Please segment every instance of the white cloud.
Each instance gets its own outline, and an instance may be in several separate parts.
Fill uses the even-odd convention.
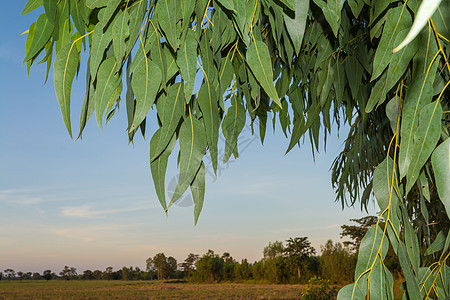
[[[93,218],[104,217],[107,215],[122,213],[127,212],[136,211],[155,208],[159,206],[155,205],[144,205],[132,207],[128,207],[122,208],[97,210],[92,208],[90,205],[82,205],[84,206],[70,207],[66,207],[62,209],[62,215],[68,217],[89,218]]]

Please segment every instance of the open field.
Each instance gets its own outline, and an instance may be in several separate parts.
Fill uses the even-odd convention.
[[[12,282],[0,281],[0,299],[300,299],[304,285],[284,285],[262,284],[203,284],[162,282],[150,281],[59,281],[26,281],[22,282],[16,281]]]

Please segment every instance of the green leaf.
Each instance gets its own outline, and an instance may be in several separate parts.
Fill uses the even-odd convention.
[[[391,210],[391,216],[396,217],[395,209],[397,206],[399,200],[395,191],[397,183],[394,179],[393,181],[393,176],[395,173],[396,167],[393,160],[389,157],[378,165],[373,174],[373,191],[379,207],[382,212],[389,206]]]
[[[164,210],[167,211],[167,205],[165,197],[165,178],[168,160],[168,159],[174,148],[176,144],[176,138],[174,135],[169,141],[167,147],[163,151],[155,160],[151,160],[150,167],[155,188],[158,198]],[[150,142],[150,157],[156,157],[154,150],[158,147],[155,144],[159,143],[161,132],[161,127],[154,134]]]
[[[357,59],[353,56],[349,56],[347,60],[344,65],[345,72],[347,79],[348,85],[349,83],[351,93],[354,99],[358,99],[358,95],[362,80],[363,68],[362,66]]]
[[[414,136],[414,144],[411,155],[411,162],[407,172],[407,178],[406,193],[408,193],[417,180],[421,169],[432,153],[440,137],[441,129],[442,108],[438,100],[427,105],[421,110],[420,115],[419,126]]]
[[[47,16],[49,22],[54,26],[56,21],[57,21],[57,5],[58,7],[57,1],[51,0],[44,0],[43,3],[44,9]]]
[[[363,295],[358,287],[355,287],[355,284],[351,284],[347,285],[340,289],[337,296],[337,300],[350,300],[348,299],[357,300],[363,300],[365,299],[365,295]]]
[[[411,268],[411,263],[404,243],[401,241],[399,242],[398,255],[399,260],[404,276],[405,276],[408,294],[410,299],[422,299],[419,286],[416,278]]]
[[[30,46],[28,49],[24,62],[26,62],[30,60],[34,57],[41,51],[42,51],[44,47],[50,38],[53,32],[54,27],[48,20],[46,14],[41,14],[37,20],[33,38]]]
[[[103,31],[103,27],[101,23],[98,23],[93,32],[92,37],[92,42],[90,56],[90,70],[92,78],[96,78],[98,68],[103,59],[104,53],[106,48],[112,40],[112,30],[110,26],[104,33]]]
[[[85,0],[80,0],[82,1],[76,0],[71,0],[70,9],[70,14],[71,12],[73,22],[77,30],[81,35],[85,35],[85,26],[83,14],[84,14],[85,6]]]
[[[253,74],[269,97],[281,108],[281,103],[278,96],[273,80],[273,76],[272,63],[271,63],[269,51],[265,43],[259,41],[255,41],[248,47],[246,55],[246,60]]]
[[[150,161],[155,160],[163,151],[166,147],[174,133],[177,127],[180,120],[184,113],[184,105],[183,84],[180,82],[175,84],[168,87],[167,92],[167,97],[164,99],[159,99],[157,103],[157,109],[162,125],[159,136],[157,140],[155,139],[154,145],[155,149],[151,149]]]
[[[287,7],[293,11],[296,11],[296,0],[280,0],[282,3],[286,5],[286,7]]]
[[[238,137],[245,125],[246,118],[246,114],[245,109],[241,101],[235,95],[231,97],[231,106],[229,107],[227,112],[222,123],[222,132],[225,138],[225,147],[223,159],[223,163],[226,163],[229,159],[234,150],[237,146]]]
[[[393,279],[392,275],[381,260],[377,257],[372,269],[370,276],[369,283],[369,291],[370,299],[393,299]]]
[[[206,81],[201,87],[198,94],[198,103],[203,115],[203,119],[206,131],[207,143],[208,145],[214,171],[216,173],[217,169],[218,155],[217,142],[218,144],[220,122],[219,115],[218,98],[215,90],[211,82],[206,78]]]
[[[178,8],[176,6],[176,0],[167,0],[163,1],[158,1],[155,9],[157,16],[159,25],[164,33],[165,38],[168,43],[172,48],[176,52],[180,45],[179,34],[177,34],[177,27],[176,12]]]
[[[302,43],[305,30],[307,17],[309,9],[309,0],[295,0],[295,16],[292,18],[288,13],[283,13],[283,17],[285,22],[286,28],[293,43],[296,55],[298,55],[300,51]]]
[[[357,18],[358,18],[361,11],[364,6],[364,1],[362,0],[348,0],[348,3],[352,11],[353,15]],[[379,1],[381,0],[377,0]]]
[[[450,217],[450,138],[448,138],[435,149],[431,159],[434,173],[435,177],[435,181],[439,197],[441,202],[443,203],[449,217]]]
[[[72,134],[70,116],[70,99],[72,83],[76,73],[78,67],[79,61],[79,54],[74,44],[68,44],[60,50],[56,56],[54,64],[54,83],[56,96],[60,107],[65,125],[72,139]]]
[[[129,37],[130,33],[129,28],[129,15],[127,10],[120,10],[115,17],[112,26],[112,33],[114,52],[114,56],[116,57],[117,65],[116,67],[118,71],[120,69],[125,58],[126,49],[126,45],[125,40]]]
[[[43,5],[43,0],[28,0],[21,14],[21,15],[25,15],[29,13],[39,7]]]
[[[190,184],[191,193],[193,198],[194,206],[194,222],[196,226],[200,214],[203,207],[204,198],[205,194],[205,166],[203,162],[202,161],[200,168],[197,173],[191,185]]]
[[[327,0],[327,2],[326,2],[322,0],[314,0],[314,1],[322,10],[327,21],[332,29],[333,32],[336,37],[338,33],[341,21],[341,12],[344,4],[344,0]]]
[[[231,0],[218,0],[219,3],[227,9],[231,11],[235,11],[234,4],[235,3]]]
[[[406,9],[404,5],[394,8],[390,9],[387,15],[386,22],[384,26],[383,33],[379,44],[376,51],[373,63],[373,70],[371,80],[378,78],[386,67],[388,66],[392,59],[393,55],[392,51],[394,47],[397,36],[401,33],[406,34],[405,29],[409,29],[412,21],[411,16],[407,9]]]
[[[92,9],[94,8],[107,6],[108,4],[108,0],[86,0],[86,6]]]
[[[425,255],[430,255],[436,252],[441,251],[444,247],[446,240],[446,238],[447,234],[443,231],[445,230],[441,230],[434,240],[432,244],[428,247],[425,253]]]
[[[369,269],[372,264],[377,258],[378,254],[384,259],[385,256],[389,247],[389,242],[387,239],[383,239],[383,230],[377,225],[372,225],[369,229],[362,240],[359,249],[358,258],[356,267],[355,272],[355,280],[362,274]],[[379,248],[381,250],[379,254],[378,252]]]
[[[103,28],[107,26],[111,17],[112,17],[114,13],[117,9],[121,1],[122,0],[108,0],[108,2],[105,9],[104,7],[102,10],[102,13],[101,20]]]
[[[416,78],[408,89],[406,94],[405,101],[402,112],[401,133],[401,139],[399,155],[399,164],[400,179],[407,175],[406,174],[411,162],[412,155],[414,144],[414,135],[419,125],[419,113],[425,105],[431,102],[432,94],[432,83],[434,80],[434,75],[430,74],[423,74]]]
[[[393,133],[395,133],[397,129],[398,118],[399,110],[399,99],[396,97],[394,97],[387,103],[386,108],[386,115],[389,119],[391,128]]]
[[[110,100],[113,96],[116,89],[121,82],[121,76],[115,71],[117,63],[113,57],[110,57],[102,62],[99,68],[97,76],[97,84],[95,93],[94,97],[95,105],[95,114],[98,125],[102,130],[102,123],[103,115],[108,104]]]
[[[188,30],[183,45],[179,51],[176,60],[178,66],[181,72],[181,75],[184,81],[184,88],[186,103],[189,103],[191,97],[193,92],[194,87],[197,68],[197,43],[194,32],[192,30]]]
[[[146,59],[137,66],[133,73],[133,76],[131,82],[134,94],[136,98],[136,104],[135,113],[132,126],[131,125],[130,131],[135,129],[139,126],[146,116],[154,102],[161,83],[162,73],[159,67],[149,59]]]
[[[400,51],[392,55],[392,58],[389,66],[387,78],[387,86],[386,90],[389,91],[397,82],[405,72],[411,60],[417,52],[419,48],[419,41],[417,38],[414,42],[410,43],[407,47]],[[397,37],[395,43],[399,40],[405,35],[406,30],[399,32]]]
[[[201,121],[197,120],[191,113],[189,116],[183,123],[180,129],[179,137],[180,153],[180,173],[178,182],[171,200],[170,205],[174,203],[182,196],[194,179],[202,162],[202,159],[205,153],[206,145],[205,129],[204,128]]]

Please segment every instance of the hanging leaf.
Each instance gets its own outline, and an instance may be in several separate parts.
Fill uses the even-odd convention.
[[[425,74],[418,77],[408,89],[402,114],[403,113],[401,125],[401,139],[399,155],[399,162],[398,162],[400,174],[400,180],[405,176],[410,165],[414,143],[414,135],[419,124],[419,113],[425,105],[431,102],[432,94],[432,83],[435,77],[431,74]]]
[[[186,103],[189,103],[194,87],[197,68],[197,43],[194,32],[190,29],[187,33],[182,47],[178,53],[176,60],[178,66],[181,72],[181,75],[184,81],[184,88]]]
[[[154,134],[150,142],[150,157],[157,157],[156,159],[150,162],[150,167],[155,188],[158,198],[164,210],[167,211],[167,205],[165,195],[165,178],[168,160],[168,159],[174,148],[176,144],[176,137],[174,136],[171,138],[167,146],[160,155],[156,155],[155,150],[157,147],[156,143],[159,143],[161,132],[161,127]]]
[[[225,147],[223,159],[224,164],[228,161],[235,148],[237,147],[238,137],[245,125],[246,117],[245,109],[243,105],[235,95],[231,99],[231,105],[228,110],[226,115],[222,123],[222,132],[225,138]]]
[[[86,6],[93,9],[94,8],[103,7],[108,5],[108,1],[110,0],[86,0]]]
[[[180,129],[179,137],[180,153],[180,170],[179,179],[169,206],[176,202],[184,193],[192,182],[193,181],[202,162],[202,159],[205,153],[206,145],[206,141],[205,130],[201,121],[197,120],[191,113],[189,116],[183,123]]]
[[[22,16],[27,14],[39,7],[42,6],[43,6],[43,0],[28,0],[21,14]]]
[[[157,16],[159,25],[164,33],[165,38],[175,52],[179,48],[180,44],[177,32],[176,22],[177,24],[176,15],[177,8],[176,5],[176,0],[167,0],[163,1],[158,1],[155,9]]]
[[[126,49],[126,45],[125,40],[129,37],[130,33],[129,28],[129,15],[127,9],[123,10],[119,10],[116,16],[112,25],[112,34],[114,51],[114,55],[116,59],[117,63],[116,68],[120,69],[125,58]]]
[[[103,27],[100,22],[95,28],[92,36],[92,40],[90,56],[90,70],[92,78],[96,78],[97,72],[104,55],[105,50],[107,46],[108,46],[112,39],[112,30],[110,25],[104,33],[103,31]]]
[[[436,185],[440,200],[443,203],[449,217],[450,217],[450,138],[448,138],[435,149],[431,159],[434,173],[435,175]]]
[[[76,73],[78,67],[79,61],[79,54],[74,44],[68,44],[62,48],[56,56],[54,64],[54,83],[56,96],[60,107],[65,125],[72,139],[72,134],[70,116],[70,100],[72,83]]]
[[[195,225],[197,224],[199,216],[203,207],[204,198],[205,194],[205,166],[203,162],[202,161],[200,168],[197,173],[191,185],[190,184],[191,193],[193,198],[194,206],[194,221]]]
[[[136,129],[141,123],[147,115],[154,102],[161,83],[162,75],[160,68],[153,62],[149,59],[146,59],[137,66],[133,73],[133,76],[131,82],[134,94],[136,98],[136,104],[134,117],[132,126],[131,126],[130,130]]]
[[[24,63],[30,60],[39,53],[41,52],[53,33],[54,27],[49,21],[46,14],[41,14],[38,18],[34,32],[35,32],[30,46],[27,51],[26,58],[25,56]]]
[[[167,98],[158,100],[157,105],[157,109],[162,125],[158,138],[153,137],[154,141],[154,149],[152,149],[150,157],[150,161],[155,160],[163,151],[168,144],[176,129],[180,120],[184,113],[184,103],[183,84],[180,82],[168,87],[167,94]]]
[[[423,27],[427,24],[428,20],[434,13],[439,6],[442,0],[423,0],[415,16],[414,22],[408,34],[405,38],[393,51],[393,53],[397,52],[408,44],[419,34]]]
[[[246,60],[253,74],[269,97],[279,106],[281,107],[281,103],[278,96],[273,80],[273,73],[271,61],[269,52],[267,46],[263,42],[259,41],[254,41],[247,50],[246,56]]]
[[[432,153],[440,137],[441,129],[442,108],[439,102],[437,101],[427,105],[421,110],[420,115],[419,126],[414,136],[414,144],[411,155],[411,162],[407,172],[407,179],[406,192],[407,194],[417,180],[421,169]]]
[[[322,0],[314,0],[315,3],[321,8],[328,23],[330,25],[335,36],[339,35],[338,34],[339,29],[341,21],[341,11],[343,7],[344,3],[344,0],[327,0],[327,2],[326,2]]]
[[[105,28],[109,23],[109,21],[117,9],[121,1],[122,0],[108,0],[106,7],[101,10],[102,12],[101,21],[102,23],[102,27]]]
[[[103,115],[108,104],[110,100],[113,96],[116,89],[121,82],[121,77],[115,72],[117,63],[113,57],[110,57],[102,62],[99,68],[97,76],[97,85],[94,97],[95,105],[95,114],[98,125],[102,130],[102,123]]]
[[[214,171],[216,173],[217,169],[218,155],[217,145],[219,136],[219,130],[220,122],[218,112],[219,108],[218,105],[218,98],[215,90],[210,82],[206,78],[206,83],[203,84],[200,89],[198,95],[198,103],[203,115],[203,119],[206,131],[207,143],[208,145]]]
[[[386,18],[386,22],[384,26],[383,33],[381,40],[377,48],[373,62],[373,70],[371,80],[378,78],[391,61],[393,56],[392,49],[394,48],[396,39],[399,34],[406,34],[405,29],[409,28],[412,22],[410,14],[404,5],[394,8],[390,9],[388,13]]]

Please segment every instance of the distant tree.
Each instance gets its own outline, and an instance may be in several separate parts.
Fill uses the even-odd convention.
[[[168,259],[164,254],[165,253],[158,253],[152,258],[147,259],[147,270],[156,270],[157,272],[157,279],[160,280],[165,278],[169,275],[171,270],[169,269],[173,266],[169,266]],[[176,264],[176,259],[175,261],[175,266]],[[175,268],[176,270],[176,265]]]
[[[351,239],[351,241],[343,241],[344,246],[349,247],[349,249],[356,252],[360,245],[361,241],[371,226],[377,223],[378,216],[368,216],[358,219],[350,219],[350,221],[358,223],[358,225],[341,225],[342,232],[340,233],[341,238],[347,237]]]
[[[286,257],[287,257],[289,262],[297,268],[297,274],[299,280],[301,277],[301,268],[305,268],[305,264],[310,256],[315,255],[315,249],[312,247],[310,242],[307,237],[298,237],[294,238],[290,238],[286,241],[286,245],[283,252]]]
[[[14,278],[15,278],[16,274],[16,272],[12,269],[8,268],[10,269],[5,269],[4,272],[5,277],[9,280],[10,280]]]
[[[252,265],[248,263],[247,259],[242,259],[241,263],[236,263],[236,264],[234,268],[234,278],[237,280],[246,280],[251,279],[252,275]]]
[[[90,270],[86,270],[84,271],[83,272],[82,279],[86,280],[90,280],[94,279],[93,274],[94,273]]]
[[[72,267],[65,266],[63,270],[60,273],[61,277],[66,280],[72,280],[77,275],[76,268]]]
[[[196,264],[199,259],[199,255],[191,253],[189,253],[188,257],[185,259],[183,263],[180,263],[180,266],[182,270],[184,273],[185,277],[190,277],[195,269]]]
[[[25,273],[21,271],[19,271],[18,270],[17,275],[19,278],[19,280],[23,280],[25,276]]]
[[[0,271],[0,280],[3,280],[4,277],[3,272]]]
[[[34,272],[32,275],[32,280],[38,280],[42,279],[41,275],[37,272]]]
[[[264,258],[274,258],[283,254],[284,248],[283,243],[278,241],[272,242],[274,243],[269,242],[269,245],[264,248],[263,253]]]
[[[113,275],[113,268],[111,267],[107,267],[103,273],[103,279],[110,280],[112,279]]]
[[[94,272],[93,270],[93,277],[95,280],[99,280],[102,279],[103,273],[103,272],[99,270],[95,270]]]
[[[320,267],[322,276],[323,277],[329,280],[333,283],[337,283],[341,285],[346,284],[352,282],[355,270],[356,264],[356,255],[347,247],[343,247],[342,244],[338,243],[333,244],[333,240],[328,240],[325,245],[321,246],[321,255],[319,259],[320,263]]]
[[[205,282],[214,282],[222,280],[222,272],[224,263],[223,259],[218,256],[220,255],[215,254],[213,250],[208,250],[207,253],[202,256],[198,261],[196,267],[196,271],[194,277],[196,281]]]
[[[177,262],[175,258],[171,256],[167,258],[167,264],[168,274],[171,278],[174,277],[175,274],[177,270]]]
[[[122,269],[121,274],[122,274],[121,278],[122,276],[122,280],[129,280],[131,279],[130,276],[131,278],[130,274],[131,276],[130,272],[131,273],[129,269],[128,268],[124,266]]]
[[[53,276],[52,275],[52,271],[50,270],[44,270],[42,277],[47,281],[51,280]]]

